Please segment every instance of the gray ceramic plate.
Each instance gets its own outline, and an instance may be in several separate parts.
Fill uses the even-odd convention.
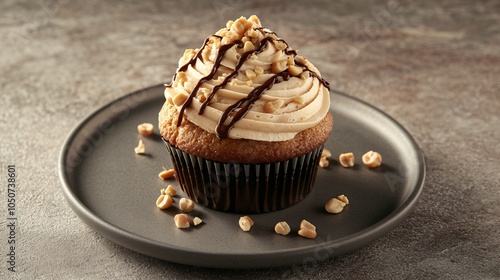
[[[172,218],[178,211],[176,206],[163,211],[154,206],[160,190],[170,184],[177,186],[181,198],[183,195],[175,181],[162,181],[157,176],[162,167],[171,168],[170,159],[158,133],[148,137],[140,136],[136,130],[137,125],[144,122],[157,123],[157,115],[163,103],[163,86],[154,86],[125,96],[105,106],[85,119],[71,132],[60,154],[59,172],[65,196],[73,210],[90,227],[113,242],[140,253],[168,261],[198,266],[224,268],[244,268],[267,267],[316,262],[352,251],[377,239],[399,224],[409,213],[416,202],[422,189],[425,175],[425,166],[422,154],[411,136],[394,120],[382,112],[361,101],[337,92],[332,92],[332,111],[335,121],[334,130],[325,147],[334,154],[329,167],[318,171],[315,187],[310,195],[303,201],[285,210],[252,216],[255,223],[250,232],[244,232],[237,226],[240,215],[220,212],[197,206],[192,214],[201,217],[204,223],[197,227],[184,230],[177,229]],[[324,209],[325,202],[330,198],[344,193],[351,202],[340,214],[328,214]],[[361,162],[361,155],[370,149],[380,152],[383,157],[383,165],[374,169],[365,168]],[[316,225],[318,235],[316,239],[308,239],[298,236],[297,231],[301,219],[306,219]],[[349,169],[341,167],[335,158],[341,153],[352,151],[356,158],[356,165]],[[293,230],[288,236],[274,234],[274,225],[280,221],[287,221]],[[134,149],[139,139],[143,139],[148,153],[144,156],[135,155]]]

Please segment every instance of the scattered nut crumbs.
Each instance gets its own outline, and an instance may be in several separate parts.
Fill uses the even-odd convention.
[[[145,154],[145,148],[144,144],[142,140],[139,140],[138,146],[134,148],[134,150],[136,154]]]

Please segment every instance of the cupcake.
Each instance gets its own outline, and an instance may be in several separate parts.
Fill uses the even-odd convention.
[[[263,213],[282,209],[302,201],[312,189],[323,146],[333,128],[333,118],[329,111],[330,106],[329,85],[321,76],[319,72],[305,57],[301,56],[274,32],[262,26],[259,19],[254,15],[247,19],[243,17],[227,23],[225,27],[205,39],[200,48],[186,50],[179,62],[179,67],[170,84],[165,85],[165,102],[159,114],[159,128],[175,169],[178,182],[185,193],[198,204],[217,210],[238,213]]]

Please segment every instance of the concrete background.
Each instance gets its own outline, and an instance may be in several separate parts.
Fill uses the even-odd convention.
[[[377,279],[500,279],[500,174],[498,166],[500,155],[500,3],[496,1],[445,1],[421,3],[417,1],[251,1],[232,0],[194,1],[77,1],[73,0],[21,1],[0,1],[0,129],[1,133],[0,242],[0,279],[93,279],[116,278],[126,279],[201,278],[237,279],[244,278]],[[84,117],[101,106],[129,92],[160,83],[169,82],[184,49],[198,47],[206,36],[215,32],[228,20],[257,13],[265,26],[275,31],[315,64],[334,88],[366,101],[386,112],[400,122],[414,137],[425,154],[428,170],[424,191],[413,213],[397,228],[375,242],[355,252],[314,265],[257,270],[214,270],[174,264],[147,257],[113,244],[88,228],[78,219],[64,199],[57,173],[58,154],[67,135]],[[16,273],[7,271],[8,238],[7,185],[8,167],[16,164],[17,182]]]

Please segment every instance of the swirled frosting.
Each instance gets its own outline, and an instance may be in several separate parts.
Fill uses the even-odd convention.
[[[294,138],[297,133],[315,126],[325,117],[330,108],[329,85],[321,76],[319,72],[305,57],[301,56],[273,32],[261,26],[260,21],[255,15],[247,19],[242,17],[234,21],[229,21],[226,26],[207,38],[199,49],[187,49],[179,62],[179,67],[170,84],[166,84],[165,97],[169,103],[175,105],[179,114],[178,127],[184,118],[211,133],[216,133],[220,138],[247,139],[263,141],[286,141]]]

